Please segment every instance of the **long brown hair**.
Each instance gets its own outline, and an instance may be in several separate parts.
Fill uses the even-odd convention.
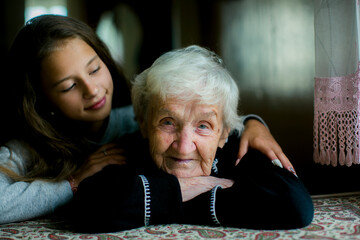
[[[112,76],[114,83],[113,107],[130,104],[130,95],[124,75],[113,59],[107,47],[96,34],[90,26],[73,18],[56,15],[43,15],[29,20],[22,28],[15,39],[10,50],[10,63],[11,81],[8,81],[6,89],[10,92],[9,124],[14,126],[11,131],[11,136],[25,141],[28,145],[31,155],[31,163],[26,176],[19,176],[19,180],[47,179],[56,181],[64,179],[73,173],[83,162],[86,156],[90,151],[87,141],[83,138],[83,133],[80,129],[81,124],[70,120],[58,113],[53,116],[49,113],[53,110],[45,98],[41,87],[40,70],[40,63],[47,56],[60,44],[71,38],[79,38],[86,42],[98,55],[107,66]]]

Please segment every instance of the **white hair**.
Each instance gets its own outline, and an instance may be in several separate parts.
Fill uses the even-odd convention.
[[[148,109],[151,97],[155,96],[164,101],[168,98],[174,98],[180,101],[186,102],[196,100],[203,104],[218,105],[223,112],[223,117],[224,127],[233,130],[237,129],[241,133],[243,126],[237,113],[237,109],[239,100],[239,90],[237,84],[223,65],[222,61],[215,53],[195,45],[184,48],[168,52],[159,57],[150,67],[137,76],[133,82],[132,91],[132,100],[134,108],[138,121],[146,121]]]

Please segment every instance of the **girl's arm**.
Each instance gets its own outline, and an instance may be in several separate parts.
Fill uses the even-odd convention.
[[[56,183],[41,181],[34,181],[30,183],[26,182],[14,182],[7,174],[0,170],[0,224],[26,220],[48,214],[53,213],[56,208],[70,201],[73,196],[70,185],[68,181],[64,181]],[[1,146],[0,151],[0,165],[2,168],[9,169],[18,174],[24,174],[26,163],[26,150],[20,142],[13,141],[7,145],[10,147]]]
[[[245,115],[242,119],[245,127],[241,135],[240,147],[238,154],[238,160],[236,161],[236,165],[239,163],[243,156],[247,153],[249,149],[255,149],[261,152],[269,158],[269,160],[273,160],[278,159],[282,164],[284,168],[296,175],[296,173],[293,166],[287,157],[282,150],[282,149],[270,132],[270,131],[263,119],[256,115]]]

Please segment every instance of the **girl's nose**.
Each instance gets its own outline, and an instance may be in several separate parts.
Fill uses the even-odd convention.
[[[173,146],[178,153],[182,155],[186,155],[196,150],[195,138],[194,134],[191,129],[182,129],[180,133],[178,134],[177,139],[173,142]]]
[[[84,88],[83,95],[84,93],[84,98],[88,99],[91,98],[95,97],[98,93],[99,92],[99,88],[97,84],[93,82],[86,80],[85,80],[83,84]]]

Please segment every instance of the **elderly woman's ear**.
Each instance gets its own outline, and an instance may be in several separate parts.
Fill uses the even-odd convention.
[[[221,135],[219,143],[219,147],[222,148],[225,144],[229,135],[230,131],[230,128],[224,128],[222,135]]]

